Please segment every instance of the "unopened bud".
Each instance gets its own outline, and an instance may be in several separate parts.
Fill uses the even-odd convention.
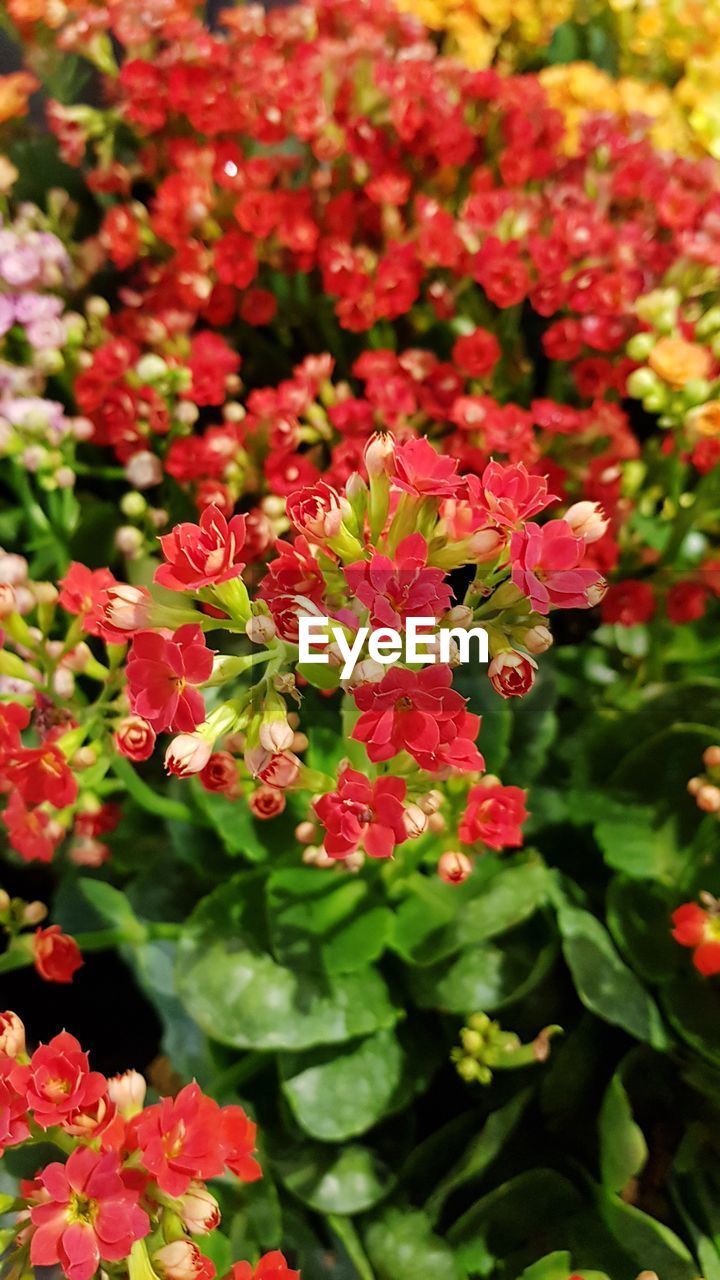
[[[130,1119],[142,1111],[145,1099],[147,1087],[144,1077],[137,1070],[129,1070],[108,1080],[108,1094],[122,1116],[126,1119]]]
[[[443,624],[468,628],[472,625],[473,619],[473,611],[469,606],[463,605],[456,605],[443,616]]]
[[[599,503],[590,501],[581,501],[572,505],[563,517],[575,536],[582,538],[588,546],[602,538],[609,526],[609,521]]]
[[[212,753],[212,745],[208,740],[196,734],[180,734],[168,746],[165,756],[165,765],[166,771],[180,777],[184,777],[201,772],[208,762]]]
[[[549,628],[542,624],[538,624],[527,631],[522,638],[522,643],[529,653],[534,654],[541,654],[547,651],[553,645],[553,637]]]
[[[16,611],[16,596],[13,587],[7,583],[0,583],[0,618],[4,618]]]
[[[117,551],[127,559],[136,559],[140,554],[144,544],[142,531],[133,526],[121,526],[116,531],[114,540]]]
[[[405,809],[403,815],[403,823],[409,839],[414,839],[418,838],[424,833],[428,826],[428,816],[418,804],[409,804]]]
[[[394,439],[390,433],[382,432],[374,435],[366,447],[364,456],[367,473],[372,479],[384,474],[388,475],[392,474],[394,462],[395,446]]]
[[[305,845],[311,845],[317,836],[317,827],[310,821],[305,821],[298,824],[295,830],[295,836],[299,843]]]
[[[202,1183],[191,1183],[186,1193],[180,1197],[178,1213],[187,1231],[192,1235],[205,1235],[215,1229],[220,1223],[220,1210],[216,1199]]]
[[[418,803],[425,814],[430,815],[438,812],[442,805],[443,801],[442,793],[435,789],[433,789],[425,795],[419,798]]]
[[[696,796],[704,784],[702,778],[696,776],[689,779],[687,785],[687,790],[690,795],[694,797]]]
[[[428,822],[428,830],[434,834],[440,834],[446,830],[447,824],[443,815],[439,811],[429,815]]]
[[[707,768],[715,768],[720,767],[720,746],[716,745],[711,745],[704,751],[702,759],[704,764]]]
[[[48,909],[45,904],[37,900],[34,900],[24,905],[22,917],[23,923],[30,926],[39,924],[48,916]]]
[[[245,632],[249,640],[255,644],[267,644],[275,638],[276,634],[276,627],[271,617],[260,614],[249,619],[245,627]]]
[[[695,797],[698,807],[703,811],[709,813],[716,813],[720,812],[720,788],[707,784],[700,787]]]
[[[294,740],[294,732],[286,720],[276,719],[263,722],[260,727],[259,736],[261,746],[267,751],[273,753],[279,753],[291,748]]]
[[[465,881],[470,875],[472,871],[472,863],[469,857],[461,852],[447,851],[440,856],[437,869],[439,877],[447,884],[459,884]]]
[[[0,1013],[0,1053],[11,1059],[16,1059],[25,1052],[26,1042],[24,1025],[18,1015],[11,1011]]]

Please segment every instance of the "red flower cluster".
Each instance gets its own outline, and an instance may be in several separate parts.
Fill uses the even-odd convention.
[[[10,1243],[26,1266],[59,1266],[67,1280],[91,1280],[102,1265],[123,1262],[141,1240],[153,1270],[170,1280],[180,1280],[189,1275],[212,1280],[216,1270],[190,1237],[209,1233],[220,1224],[218,1205],[204,1182],[228,1170],[245,1183],[262,1176],[253,1154],[257,1129],[239,1105],[221,1107],[195,1084],[186,1085],[177,1096],[144,1108],[145,1082],[135,1071],[110,1080],[90,1069],[88,1058],[74,1037],[64,1031],[29,1055],[22,1023],[14,1013],[0,1014],[0,1152],[27,1142],[34,1124],[68,1153],[66,1161],[47,1164],[31,1182],[22,1184],[18,1220]],[[281,1254],[267,1254],[255,1273],[244,1263],[237,1264],[231,1276],[255,1275],[280,1280],[299,1280],[299,1273],[289,1271]],[[157,1242],[166,1215],[171,1215],[174,1225],[171,1243],[158,1247]]]

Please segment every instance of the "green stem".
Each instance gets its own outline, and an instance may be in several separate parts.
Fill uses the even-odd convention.
[[[185,822],[194,825],[198,825],[191,809],[184,802],[161,795],[141,779],[127,759],[121,755],[113,759],[111,767],[116,775],[122,782],[131,796],[143,810],[165,819]]]
[[[210,1095],[215,1097],[220,1096],[242,1084],[260,1072],[268,1061],[268,1055],[259,1051],[255,1051],[244,1054],[239,1060],[223,1071],[219,1072],[210,1083],[207,1090]]]
[[[351,1219],[343,1215],[331,1214],[327,1218],[328,1225],[341,1242],[346,1252],[357,1272],[359,1280],[375,1280],[375,1276],[356,1230]]]

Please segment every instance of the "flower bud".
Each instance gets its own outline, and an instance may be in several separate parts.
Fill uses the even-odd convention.
[[[469,537],[469,556],[475,562],[482,563],[496,558],[506,542],[508,536],[499,530],[492,528],[478,530]]]
[[[118,750],[122,755],[135,762],[141,762],[148,759],[152,755],[156,739],[156,734],[149,722],[138,716],[131,716],[123,719],[116,727],[114,737],[115,744]]]
[[[391,475],[394,468],[395,442],[393,436],[387,432],[378,432],[371,439],[365,449],[364,458],[367,472],[369,477],[374,478],[383,475]]]
[[[231,796],[236,792],[238,783],[238,767],[234,756],[227,750],[212,753],[207,763],[200,774],[200,782],[206,791],[222,793]]]
[[[16,596],[13,587],[7,583],[0,583],[0,618],[5,618],[16,611]]]
[[[601,539],[609,527],[609,521],[605,516],[602,508],[598,502],[582,501],[573,504],[565,514],[564,519],[576,537],[581,537],[589,545]]]
[[[46,905],[39,901],[35,900],[25,904],[22,915],[22,920],[24,925],[32,926],[40,924],[48,915],[48,909]]]
[[[274,639],[276,635],[276,629],[275,624],[269,616],[262,614],[250,617],[245,627],[245,632],[249,640],[255,644],[262,644],[266,645]]]
[[[284,792],[277,787],[265,784],[261,784],[250,796],[248,800],[248,806],[252,814],[258,819],[265,820],[279,816],[285,810],[286,802]]]
[[[178,1208],[178,1214],[189,1234],[194,1235],[205,1235],[215,1229],[220,1223],[221,1217],[218,1203],[203,1183],[191,1183],[186,1193],[179,1199]]]
[[[149,594],[146,589],[121,583],[107,589],[105,596],[104,614],[108,625],[122,631],[133,631],[142,627],[147,623],[150,603]]]
[[[385,668],[373,659],[369,658],[357,663],[348,680],[344,682],[343,687],[355,688],[365,684],[376,683],[382,680],[385,674]]]
[[[146,383],[152,383],[161,379],[168,373],[168,366],[164,359],[155,353],[150,352],[143,355],[138,361],[135,367],[135,370],[141,382]]]
[[[141,530],[133,526],[120,526],[116,531],[114,541],[117,551],[127,559],[136,559],[143,548],[144,538]]]
[[[473,611],[469,606],[463,605],[457,605],[448,611],[442,618],[442,624],[450,626],[457,627],[470,628],[473,621]]]
[[[310,821],[305,821],[298,824],[294,833],[296,838],[300,844],[309,845],[313,843],[317,836],[317,827]]]
[[[108,1080],[108,1094],[111,1100],[116,1106],[123,1118],[130,1119],[141,1112],[143,1108],[147,1089],[147,1085],[143,1076],[137,1070],[129,1070]]]
[[[266,750],[272,753],[279,753],[292,747],[294,736],[294,731],[285,719],[275,719],[261,723],[259,734],[260,744]]]
[[[524,646],[530,654],[541,654],[549,649],[553,643],[553,637],[549,628],[542,624],[538,624],[527,631],[522,638],[522,642]]]
[[[687,791],[690,796],[695,797],[698,793],[703,785],[703,780],[699,777],[692,777],[688,780],[687,787]]]
[[[462,852],[452,851],[446,851],[440,857],[437,869],[439,876],[444,883],[456,885],[464,882],[470,875],[472,871],[472,863],[469,857]]]
[[[418,838],[426,831],[428,824],[428,816],[418,804],[410,804],[406,806],[403,815],[403,823],[409,839],[414,839]]]
[[[594,607],[602,601],[607,593],[608,585],[606,581],[602,578],[598,578],[595,582],[591,583],[587,588],[585,592],[586,599],[590,608]]]
[[[435,788],[425,795],[419,798],[418,803],[425,814],[430,815],[438,812],[442,805],[443,801],[442,793]]]
[[[18,1015],[11,1011],[0,1013],[0,1052],[9,1058],[16,1059],[25,1053],[25,1030],[24,1025]]]
[[[488,668],[488,676],[495,690],[503,697],[521,696],[527,693],[534,683],[537,665],[532,658],[515,650],[503,650],[493,658]]]
[[[710,813],[716,813],[720,812],[720,788],[707,784],[700,787],[695,797],[697,805],[703,812]]]
[[[13,553],[1,553],[0,558],[0,583],[5,583],[14,586],[18,586],[26,582],[28,578],[28,561],[23,557]]]
[[[707,768],[715,768],[720,767],[720,746],[716,745],[711,745],[704,751],[702,759],[704,764]]]
[[[72,843],[69,850],[69,856],[72,863],[78,866],[97,868],[103,865],[110,858],[110,849],[106,844],[92,837],[84,837]]]
[[[194,774],[200,773],[208,763],[212,754],[212,744],[198,734],[180,734],[171,742],[166,751],[164,764],[166,771],[182,778]]]
[[[188,1240],[180,1239],[166,1245],[152,1255],[151,1261],[153,1268],[163,1280],[210,1280],[215,1274],[215,1268],[208,1258],[202,1254],[197,1245]]]
[[[446,830],[447,824],[443,815],[439,812],[436,812],[429,815],[428,822],[428,830],[434,834],[440,834]]]
[[[163,477],[162,462],[156,455],[148,450],[144,450],[132,455],[125,465],[125,474],[130,485],[139,490],[144,490],[159,485]]]

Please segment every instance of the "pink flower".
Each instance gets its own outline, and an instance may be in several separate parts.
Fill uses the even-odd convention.
[[[135,1241],[147,1235],[151,1227],[148,1217],[138,1204],[138,1193],[127,1186],[123,1180],[117,1154],[111,1151],[100,1153],[84,1146],[72,1152],[66,1164],[52,1163],[44,1169],[38,1180],[48,1199],[32,1207],[29,1213],[35,1229],[30,1242],[30,1259],[33,1267],[59,1264],[68,1280],[90,1280],[102,1262],[120,1262],[128,1256]]]
[[[515,650],[505,650],[494,657],[488,667],[488,676],[495,690],[504,697],[523,696],[533,687],[538,664],[527,655]]]
[[[148,722],[157,733],[169,729],[184,733],[190,732],[205,719],[204,701],[196,687],[208,679],[212,671],[213,653],[207,648],[200,626],[190,623],[178,629],[170,639],[158,633],[147,631],[140,632],[134,637],[127,665],[128,689],[132,711]]]
[[[375,552],[369,561],[360,561],[344,567],[344,574],[352,593],[370,612],[371,624],[376,627],[390,627],[401,630],[407,617],[438,617],[449,608],[453,594],[445,581],[445,573],[440,569],[427,567],[427,544],[421,533],[413,533],[400,542],[393,559]]]
[[[511,541],[512,581],[529,600],[534,610],[545,615],[552,608],[589,608],[588,591],[600,583],[600,577],[595,569],[582,567],[585,550],[585,539],[576,537],[565,520],[554,520],[543,526],[530,523],[524,529],[513,534]]]
[[[190,590],[195,591],[205,587],[226,582],[240,575],[246,564],[239,559],[245,542],[246,529],[244,515],[233,516],[229,522],[217,507],[208,505],[202,513],[199,524],[183,523],[176,525],[170,533],[159,539],[167,563],[156,569],[154,579],[159,585],[180,591]]]
[[[374,762],[387,760],[405,749],[422,768],[434,773],[447,766],[468,770],[482,770],[485,764],[474,743],[480,726],[480,718],[465,711],[466,700],[451,688],[451,672],[448,666],[430,665],[417,672],[394,666],[379,683],[363,685],[352,691],[361,714],[351,735],[354,739],[365,743],[369,758]]]
[[[0,1158],[6,1149],[26,1141],[30,1132],[27,1113],[28,1109],[24,1090],[18,1088],[13,1078],[15,1064],[13,1056],[0,1056]],[[5,1017],[17,1015],[2,1015]]]
[[[546,477],[529,473],[523,464],[502,464],[492,461],[485,468],[481,477],[470,475],[466,477],[469,496],[474,508],[486,514],[494,523],[512,529],[546,508],[555,498],[549,494]]]
[[[466,843],[480,842],[494,849],[518,847],[523,843],[521,826],[528,816],[525,804],[526,792],[519,787],[496,785],[487,787],[481,784],[470,789],[467,805],[459,826],[459,838]]]
[[[405,780],[392,777],[380,778],[372,782],[362,774],[347,767],[338,777],[337,791],[323,795],[312,807],[327,831],[322,844],[329,857],[340,859],[347,857],[362,844],[369,856],[379,858],[391,857],[396,846],[408,838],[404,822],[403,800],[406,792]]]
[[[416,497],[449,497],[455,495],[460,482],[457,477],[458,463],[456,459],[439,455],[424,436],[408,441],[395,450],[395,470],[393,481],[396,487]]]

